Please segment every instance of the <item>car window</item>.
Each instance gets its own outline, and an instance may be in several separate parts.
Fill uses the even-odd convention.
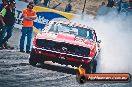
[[[72,26],[67,24],[53,23],[50,28],[49,31],[49,32],[53,32],[57,33],[61,32],[66,33],[73,34],[77,36],[82,37],[84,38],[93,40],[93,35],[92,30],[80,27]]]

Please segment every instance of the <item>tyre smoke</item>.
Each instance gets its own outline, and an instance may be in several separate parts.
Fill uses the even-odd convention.
[[[114,13],[111,13],[104,16],[99,16],[95,18],[92,16],[88,15],[84,15],[83,20],[82,17],[77,17],[72,21],[79,22],[85,24],[86,24],[90,27],[94,28],[96,31],[98,39],[102,41],[101,44],[101,53],[100,58],[98,62],[97,71],[99,73],[131,73],[132,75],[132,16],[130,16],[118,15]]]

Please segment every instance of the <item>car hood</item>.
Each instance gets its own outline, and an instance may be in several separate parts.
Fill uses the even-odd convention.
[[[92,49],[94,44],[96,43],[92,41],[90,41],[90,40],[75,36],[75,35],[67,33],[60,33],[46,32],[41,32],[43,33],[39,33],[36,35],[36,39],[44,39],[51,40],[59,42],[63,42],[75,45],[81,46]]]

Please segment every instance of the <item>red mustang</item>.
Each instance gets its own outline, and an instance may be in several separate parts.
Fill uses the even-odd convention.
[[[53,20],[55,21],[50,21],[45,27],[43,31],[40,33],[39,33],[34,37],[32,50],[30,55],[29,62],[32,65],[36,65],[37,63],[41,63],[45,61],[49,61],[56,62],[62,64],[76,66],[82,65],[86,70],[89,73],[94,73],[96,72],[96,68],[97,62],[96,58],[100,49],[99,50],[99,45],[100,41],[97,41],[97,37],[95,32],[96,31],[92,29],[85,25],[74,23],[67,21],[57,21]]]

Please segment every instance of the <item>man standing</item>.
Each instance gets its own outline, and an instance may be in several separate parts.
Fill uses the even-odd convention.
[[[50,2],[50,0],[44,0],[43,6],[44,5],[46,7],[48,7],[48,5]]]
[[[107,7],[111,7],[111,9],[114,5],[114,0],[108,0],[108,2]]]
[[[15,4],[16,4],[14,0],[9,0],[8,2],[8,6],[5,7],[5,9],[4,7],[0,13],[0,20],[2,24],[3,27],[1,32],[0,39],[0,49],[6,48],[8,48],[4,46],[6,45],[4,45],[12,35],[13,28],[15,21]]]
[[[27,37],[26,52],[26,53],[30,53],[30,48],[32,36],[33,28],[33,20],[37,19],[36,18],[36,13],[33,9],[34,5],[33,2],[29,2],[29,4],[28,4],[26,9],[23,10],[23,15],[22,13],[23,17],[23,24],[21,32],[22,32],[21,38],[20,41],[20,52],[25,52],[24,49],[24,45],[26,35]]]
[[[72,8],[71,2],[73,1],[69,0],[68,3],[65,8],[65,12],[69,12],[73,9]]]
[[[0,3],[0,12],[1,12],[3,8],[7,6],[7,4],[8,0],[2,0],[2,3]],[[3,28],[1,21],[0,23],[0,33],[1,31],[2,26]]]
[[[8,2],[8,0],[2,0],[2,3],[0,3],[0,12],[4,7],[5,6],[6,6]]]

